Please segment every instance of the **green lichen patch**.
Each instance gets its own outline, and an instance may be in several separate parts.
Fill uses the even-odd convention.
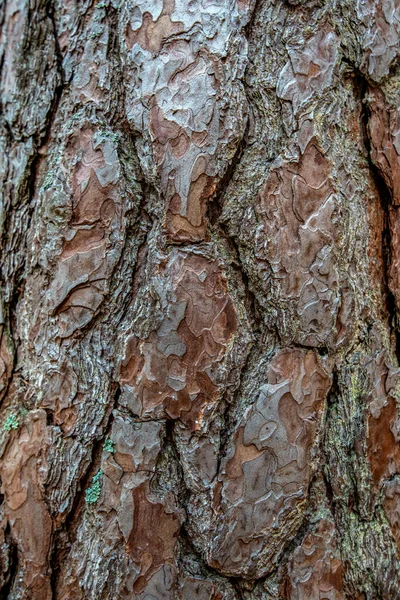
[[[9,432],[12,430],[16,430],[19,426],[19,422],[15,413],[10,413],[6,419],[3,425],[3,430]]]
[[[104,447],[104,451],[107,452],[114,454],[116,451],[114,442],[109,438],[111,437],[107,437],[105,440]]]
[[[92,478],[92,484],[86,491],[85,496],[85,500],[87,504],[92,504],[96,503],[100,496],[101,490],[101,478],[103,474],[103,470],[99,470],[97,474]]]

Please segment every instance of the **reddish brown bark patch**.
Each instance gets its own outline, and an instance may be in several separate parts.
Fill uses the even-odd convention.
[[[289,583],[287,592],[289,600],[308,600],[315,599],[344,600],[343,581],[343,566],[339,557],[334,525],[329,519],[322,519],[313,531],[309,533],[304,537],[300,546],[295,550],[289,563],[288,570]]]
[[[298,163],[288,163],[270,172],[256,203],[256,212],[262,220],[256,234],[256,258],[269,265],[268,270],[273,282],[274,304],[277,308],[278,320],[281,328],[289,338],[311,346],[317,346],[329,340],[335,326],[338,304],[338,275],[333,254],[338,231],[334,222],[335,204],[333,184],[329,176],[330,167],[329,162],[315,143],[311,141]]]
[[[384,480],[399,472],[400,466],[400,417],[399,408],[394,396],[395,392],[394,388],[398,385],[399,375],[397,371],[391,372],[386,364],[385,353],[381,352],[375,359],[369,363],[368,369],[372,385],[370,394],[371,398],[369,408],[367,436],[367,451],[373,480],[376,490],[380,488]]]
[[[133,411],[141,416],[164,415],[174,419],[181,418],[193,431],[200,426],[203,409],[217,399],[219,388],[215,372],[225,355],[230,338],[237,328],[236,313],[232,300],[227,292],[226,279],[217,261],[209,260],[197,254],[189,255],[176,251],[160,274],[160,278],[170,280],[172,304],[160,327],[146,339],[140,340],[135,337],[128,339],[124,360],[121,367],[121,381]]]
[[[48,559],[51,548],[52,522],[43,495],[43,473],[46,463],[46,452],[49,442],[46,429],[46,414],[42,409],[28,413],[18,431],[10,434],[12,438],[0,463],[2,479],[2,492],[5,497],[5,516],[12,524],[12,534],[18,549],[20,560],[19,583],[22,597],[49,600],[52,596],[50,584],[50,568]]]
[[[135,563],[139,564],[141,569],[139,577],[135,583],[134,588],[135,592],[143,591],[149,578],[167,562],[174,562],[174,551],[180,524],[177,516],[166,512],[163,504],[151,502],[148,497],[148,484],[143,484],[132,491],[134,507],[133,529],[128,542],[128,550]]]
[[[216,505],[224,516],[218,525],[216,534],[212,533],[213,538],[210,564],[226,574],[256,578],[262,576],[272,569],[280,551],[294,534],[302,518],[308,494],[308,488],[313,472],[313,448],[316,441],[325,397],[330,385],[330,378],[321,366],[314,352],[301,350],[284,349],[277,354],[269,366],[266,384],[261,387],[258,399],[245,414],[235,436],[234,445],[225,461],[219,478],[222,484],[220,489],[216,488]]]

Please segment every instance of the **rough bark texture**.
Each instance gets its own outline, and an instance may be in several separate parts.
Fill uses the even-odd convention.
[[[359,600],[400,599],[400,7],[400,0],[5,0],[0,4],[1,143],[0,462],[2,484],[0,543],[0,597],[15,600]]]

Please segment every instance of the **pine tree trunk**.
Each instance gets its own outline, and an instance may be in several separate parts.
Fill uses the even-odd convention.
[[[0,431],[1,478],[0,597],[15,600],[400,600],[400,89],[400,0],[3,0],[0,9],[1,168]]]

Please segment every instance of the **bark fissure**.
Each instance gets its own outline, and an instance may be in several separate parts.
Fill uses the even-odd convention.
[[[369,125],[371,116],[369,105],[369,92],[371,88],[367,80],[360,72],[356,72],[361,105],[361,128],[363,135],[363,139],[369,166],[370,172],[376,188],[383,216],[382,244],[384,273],[383,274],[385,303],[388,316],[388,322],[391,333],[395,343],[395,351],[398,363],[400,364],[400,332],[398,322],[398,316],[395,297],[390,285],[390,270],[393,259],[392,252],[392,237],[389,212],[393,202],[392,194],[377,166],[372,159],[371,153],[372,149],[369,129]]]

